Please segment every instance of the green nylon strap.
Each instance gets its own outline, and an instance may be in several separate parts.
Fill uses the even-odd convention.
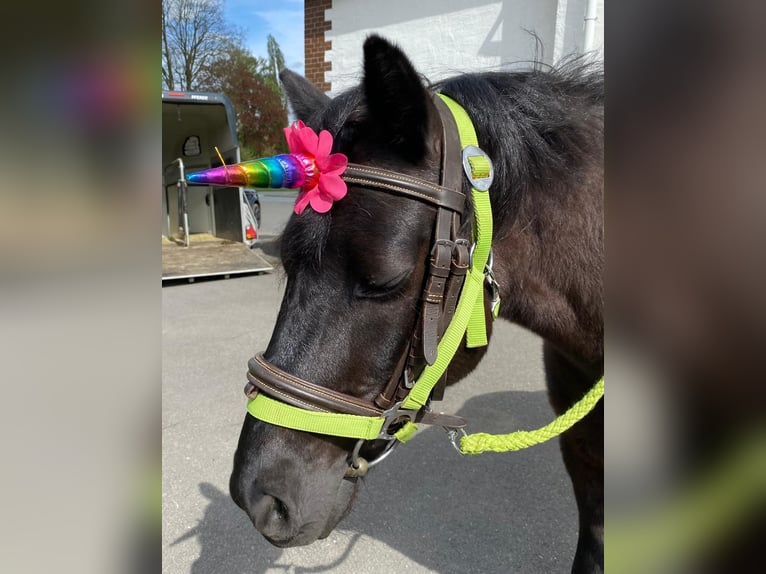
[[[408,422],[400,429],[394,433],[395,438],[403,443],[407,442],[411,438],[414,436],[418,429],[417,424],[412,422]]]
[[[385,421],[382,417],[363,416],[335,413],[329,413],[310,411],[289,405],[271,398],[260,392],[256,397],[248,402],[247,410],[253,417],[268,423],[292,429],[334,436],[371,440],[377,438]]]
[[[437,358],[434,364],[425,367],[403,404],[403,408],[416,410],[425,406],[433,388],[441,378],[458,349],[465,335],[468,348],[487,345],[486,322],[484,307],[484,272],[491,248],[492,230],[492,217],[489,194],[472,188],[472,196],[474,207],[474,237],[475,243],[471,268],[468,270],[455,313],[437,348]],[[462,147],[479,145],[469,116],[461,106],[445,95],[439,94],[454,116],[459,132]]]
[[[493,232],[493,221],[488,191],[480,191],[472,187],[472,197],[474,208],[474,241],[473,262],[468,274],[480,275],[483,285],[484,277],[484,272],[491,248]],[[466,337],[466,346],[470,348],[487,346],[486,323],[484,307],[484,291],[481,289],[475,302],[470,310],[471,316],[467,326]],[[444,94],[438,94],[453,114],[458,130],[462,148],[470,146],[478,147],[478,139],[470,118],[464,109],[456,102]],[[483,156],[468,157],[474,178],[486,177],[486,173],[489,169],[489,161]],[[451,351],[450,359],[455,351]],[[439,347],[438,352],[443,352]]]
[[[561,434],[570,428],[590,412],[604,395],[604,378],[602,377],[578,402],[573,405],[564,413],[545,426],[531,431],[518,431],[503,435],[493,435],[485,433],[477,433],[465,436],[460,441],[460,451],[464,454],[480,454],[484,452],[504,452],[521,450],[544,442]]]

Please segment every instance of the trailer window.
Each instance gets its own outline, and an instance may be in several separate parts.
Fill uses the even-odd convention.
[[[199,136],[193,135],[188,137],[187,137],[183,145],[183,155],[189,157],[193,157],[201,155],[201,149]]]

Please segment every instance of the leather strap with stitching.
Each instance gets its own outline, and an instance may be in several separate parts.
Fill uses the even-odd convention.
[[[306,381],[279,369],[265,360],[261,353],[249,360],[247,378],[256,387],[270,395],[276,395],[286,402],[307,409],[307,403],[311,406],[310,410],[320,410],[365,416],[377,416],[382,411],[373,404],[358,398]]]
[[[415,198],[461,214],[465,204],[465,197],[462,193],[410,176],[383,169],[350,163],[341,177],[348,184],[353,184],[365,187],[371,187]]]
[[[435,227],[432,251],[416,329],[409,342],[409,355],[406,365],[399,361],[392,377],[374,402],[379,406],[386,407],[406,397],[417,375],[425,364],[431,364],[435,359],[438,342],[452,319],[469,264],[468,241],[456,239],[462,213],[449,212],[439,207]],[[453,159],[461,156],[462,148],[456,123],[453,115],[440,97],[434,97],[433,101],[438,113],[442,131],[441,140],[440,187],[462,195],[463,171],[461,164]],[[442,394],[446,376],[445,372],[444,380],[436,394]]]
[[[382,417],[385,411],[366,401],[320,386],[285,372],[267,361],[261,353],[248,361],[249,370],[247,374],[248,382],[245,387],[245,393],[251,400],[260,392],[296,407],[315,412],[330,412],[371,417]],[[461,428],[466,424],[462,417],[438,412],[429,411],[419,413],[418,422],[429,424]]]
[[[458,299],[461,290],[469,267],[470,261],[468,242],[464,240],[457,240],[454,245],[451,262],[450,274],[445,292],[444,307],[440,319],[439,329],[442,334],[445,331],[455,312]]]

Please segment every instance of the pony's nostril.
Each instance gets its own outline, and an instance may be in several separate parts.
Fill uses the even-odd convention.
[[[288,513],[287,508],[283,502],[279,499],[275,497],[272,511],[278,520],[286,522],[288,519]]]
[[[290,514],[286,505],[283,501],[278,498],[264,494],[256,502],[253,507],[252,512],[253,521],[257,530],[267,537],[277,539],[286,539],[291,535],[290,528]]]

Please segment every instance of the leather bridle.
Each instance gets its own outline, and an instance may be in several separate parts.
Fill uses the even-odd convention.
[[[372,402],[324,387],[285,372],[269,362],[260,353],[249,361],[245,394],[252,400],[261,392],[278,401],[309,411],[379,417],[386,418],[380,438],[392,437],[384,451],[371,463],[364,462],[364,469],[346,474],[351,477],[363,475],[367,467],[381,461],[399,441],[393,439],[393,434],[406,420],[458,429],[466,425],[461,417],[425,410],[418,411],[414,421],[412,411],[402,412],[399,407],[410,391],[419,371],[436,360],[438,344],[454,315],[457,303],[471,260],[469,241],[457,237],[466,204],[466,196],[463,190],[463,166],[456,160],[463,154],[455,118],[441,99],[435,96],[434,101],[442,125],[440,175],[438,184],[390,170],[350,163],[342,177],[348,184],[403,196],[434,205],[437,211],[431,248],[416,328],[385,387]],[[446,370],[432,394],[433,399],[441,399],[446,378]],[[359,459],[358,454],[364,440],[359,440],[352,456],[352,470]]]

